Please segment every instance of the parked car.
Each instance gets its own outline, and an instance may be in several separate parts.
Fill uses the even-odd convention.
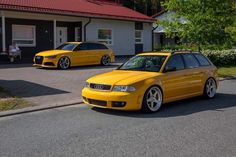
[[[73,66],[90,65],[100,64],[105,65],[109,65],[110,63],[115,61],[114,52],[105,45],[101,43],[89,42],[68,42],[63,44],[54,50],[45,51],[37,53],[34,58],[34,66],[41,67],[54,68],[67,69]]]
[[[211,62],[211,61],[200,53],[180,51],[181,52],[153,52],[140,54],[132,58],[115,70],[107,73],[98,75],[88,79],[84,88],[82,91],[83,101],[88,104],[94,107],[115,109],[122,110],[141,110],[148,112],[155,112],[159,110],[163,104],[192,97],[203,95],[207,98],[212,98],[215,96],[218,85],[217,69]]]

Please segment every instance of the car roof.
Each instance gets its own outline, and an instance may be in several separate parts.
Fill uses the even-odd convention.
[[[183,50],[182,51],[180,50],[178,51],[156,51],[144,52],[137,55],[141,56],[150,55],[155,55],[153,56],[157,55],[166,56],[170,56],[174,54],[186,54],[193,53],[197,53],[199,52],[195,52]]]
[[[65,42],[68,44],[79,44],[77,45],[84,43],[89,43],[100,44],[105,45],[103,43],[97,42]]]

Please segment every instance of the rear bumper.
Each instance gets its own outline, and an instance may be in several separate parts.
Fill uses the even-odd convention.
[[[140,110],[141,108],[142,101],[143,97],[135,92],[131,93],[123,92],[103,91],[98,91],[87,88],[85,88],[82,90],[83,102],[91,106],[102,108],[106,108],[120,110]]]

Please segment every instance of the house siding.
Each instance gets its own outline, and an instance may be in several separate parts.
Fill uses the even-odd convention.
[[[124,21],[114,20],[108,20],[96,19],[92,19],[90,24],[87,27],[87,41],[98,41],[98,29],[112,29],[113,37],[113,44],[107,46],[114,50],[115,55],[134,55],[135,53],[135,22]]]
[[[52,21],[34,20],[22,19],[6,18],[6,48],[8,48],[12,43],[12,25],[32,25],[36,27],[36,46],[34,47],[20,47],[20,48],[22,51],[22,58],[28,58],[32,59],[35,54],[40,51],[51,49],[53,49],[54,44],[53,41],[53,23]]]

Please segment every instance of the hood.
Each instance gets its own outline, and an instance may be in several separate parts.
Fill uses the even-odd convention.
[[[149,78],[155,77],[161,75],[161,74],[157,72],[153,72],[135,71],[117,70],[116,70],[106,73],[94,76],[87,80],[87,82],[92,83],[101,84],[118,85],[130,85],[135,83],[138,82],[142,81]]]
[[[65,53],[68,53],[72,51],[64,50],[49,50],[47,51],[43,51],[36,54],[36,55],[43,56],[48,56],[57,55]]]

